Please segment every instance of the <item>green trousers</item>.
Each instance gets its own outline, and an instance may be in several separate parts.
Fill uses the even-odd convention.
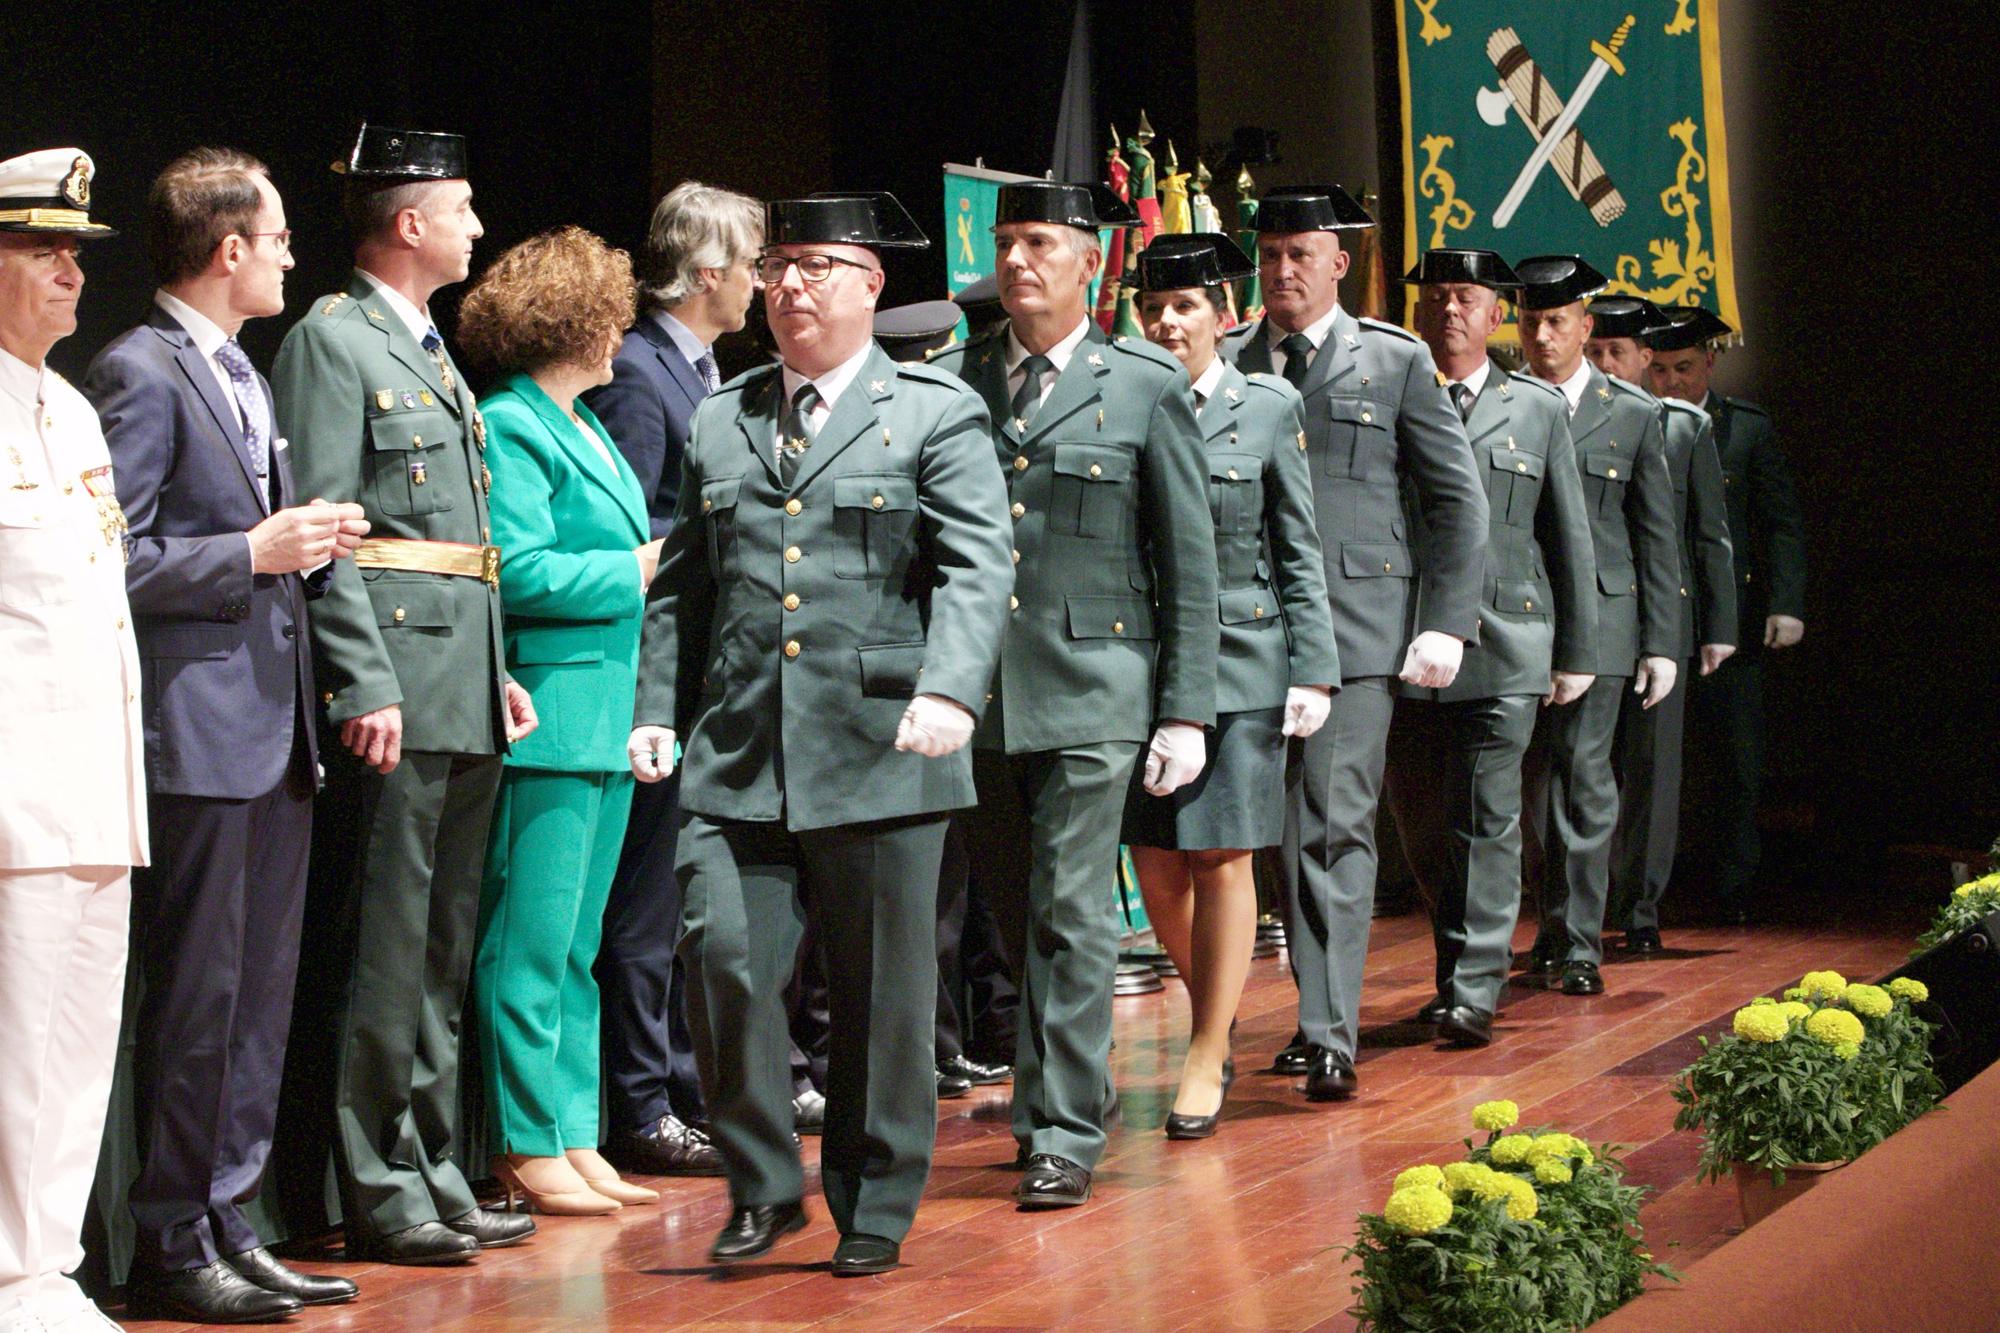
[[[491,1147],[494,1152],[556,1157],[569,1148],[595,1148],[600,1141],[599,994],[592,971],[601,938],[604,911],[628,820],[635,780],[627,773],[558,772],[510,766],[503,777],[493,816],[482,888],[474,982]]]
[[[788,1203],[802,1198],[805,1180],[795,1141],[789,1033],[783,991],[794,969],[809,910],[821,949],[828,986],[829,1047],[820,1181],[837,1228],[901,1241],[910,1229],[929,1171],[937,1129],[933,1037],[937,996],[935,917],[946,815],[916,816],[792,833],[779,824],[725,822],[683,814],[675,866],[685,894],[680,958],[688,969],[687,1010],[714,1142],[725,1161],[734,1206]]]

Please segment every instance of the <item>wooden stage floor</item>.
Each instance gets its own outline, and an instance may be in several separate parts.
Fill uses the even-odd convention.
[[[1161,1134],[1186,1022],[1185,991],[1170,979],[1165,993],[1117,1000],[1115,1064],[1123,1107],[1089,1205],[1060,1213],[1017,1213],[1005,1085],[941,1104],[937,1165],[898,1273],[838,1281],[824,1271],[836,1237],[817,1193],[807,1196],[812,1225],[761,1261],[718,1275],[704,1253],[728,1209],[721,1179],[662,1181],[663,1202],[601,1219],[542,1219],[536,1240],[453,1270],[300,1262],[301,1268],[352,1275],[364,1288],[358,1304],[304,1312],[288,1327],[392,1333],[551,1333],[555,1330],[912,1330],[1219,1331],[1351,1329],[1349,1272],[1340,1255],[1359,1211],[1376,1209],[1402,1166],[1454,1156],[1476,1102],[1502,1096],[1520,1102],[1525,1123],[1553,1123],[1591,1140],[1626,1144],[1630,1180],[1655,1188],[1643,1216],[1653,1250],[1682,1267],[1736,1232],[1733,1187],[1693,1182],[1698,1140],[1673,1131],[1669,1080],[1741,1003],[1823,966],[1871,978],[1902,960],[1918,927],[1902,920],[1730,930],[1670,929],[1660,959],[1605,967],[1607,994],[1583,1000],[1513,987],[1488,1050],[1445,1052],[1407,1019],[1430,994],[1431,946],[1422,916],[1377,921],[1368,966],[1359,1098],[1347,1104],[1309,1105],[1289,1080],[1257,1072],[1293,1030],[1293,989],[1280,958],[1256,962],[1240,1013],[1237,1080],[1219,1135],[1205,1142],[1168,1143]],[[818,1142],[806,1139],[810,1190]]]

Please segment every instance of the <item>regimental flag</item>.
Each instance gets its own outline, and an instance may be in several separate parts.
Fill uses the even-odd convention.
[[[1192,179],[1189,202],[1192,231],[1207,233],[1217,233],[1223,230],[1220,212],[1207,192],[1214,178],[1199,156]],[[1236,313],[1237,305],[1234,287],[1229,284],[1223,284],[1225,303],[1220,327],[1226,330],[1239,322]]]
[[[1368,227],[1355,232],[1355,253],[1352,266],[1356,299],[1352,308],[1361,317],[1387,320],[1392,318],[1389,307],[1381,231],[1380,227]],[[1356,198],[1372,216],[1379,216],[1377,196],[1357,189]]]
[[[1518,0],[1398,0],[1398,42],[1403,94],[1404,268],[1435,246],[1490,248],[1511,260],[1544,253],[1576,253],[1612,278],[1609,292],[1643,297],[1662,305],[1704,305],[1741,329],[1734,282],[1716,0],[1571,0],[1559,6]],[[1414,288],[1406,290],[1405,316],[1414,310]]]
[[[1130,199],[1141,220],[1140,236],[1127,249],[1128,272],[1137,253],[1160,232],[1162,224],[1161,208],[1157,197],[1155,163],[1148,146],[1155,136],[1142,109],[1136,134],[1125,139],[1124,147],[1130,168]]]
[[[1104,246],[1104,265],[1099,279],[1095,315],[1096,320],[1102,330],[1109,334],[1115,327],[1121,284],[1126,267],[1127,228],[1111,228]],[[1129,167],[1120,153],[1120,141],[1115,124],[1111,128],[1110,145],[1106,154],[1106,185],[1118,198],[1130,202]]]
[[[1256,186],[1247,166],[1240,166],[1237,182],[1237,216],[1239,241],[1246,253],[1254,259],[1258,257],[1258,236],[1256,228],[1259,204],[1255,191]],[[1237,300],[1238,317],[1247,322],[1261,318],[1264,313],[1260,276],[1253,275],[1242,283]]]
[[[1181,171],[1170,139],[1168,139],[1165,160],[1166,175],[1160,178],[1158,187],[1161,217],[1160,232],[1182,234],[1193,231],[1189,196],[1189,174]]]

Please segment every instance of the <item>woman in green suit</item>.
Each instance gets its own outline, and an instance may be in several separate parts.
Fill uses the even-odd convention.
[[[1214,1133],[1229,1083],[1229,1032],[1251,960],[1256,916],[1252,850],[1278,843],[1283,832],[1286,738],[1309,736],[1324,722],[1340,679],[1298,393],[1279,376],[1245,375],[1216,355],[1226,303],[1224,283],[1257,272],[1249,258],[1225,235],[1199,233],[1156,238],[1140,258],[1141,308],[1146,337],[1180,359],[1191,378],[1207,460],[1217,556],[1220,630],[1215,730],[1207,736],[1207,761],[1198,778],[1167,797],[1153,797],[1135,784],[1124,822],[1148,917],[1188,988],[1192,1013],[1190,1043],[1166,1131],[1169,1138],[1206,1138]]]
[[[625,746],[633,712],[641,612],[661,544],[650,540],[644,494],[608,434],[577,395],[611,379],[611,360],[635,314],[635,289],[629,258],[580,229],[566,226],[531,239],[504,253],[467,295],[461,311],[460,344],[472,358],[505,373],[482,403],[493,543],[498,546],[507,671],[531,693],[543,726],[509,753],[491,827],[481,903],[475,986],[495,1175],[544,1213],[595,1214],[658,1198],[652,1191],[623,1182],[599,1154],[599,1001],[593,973],[605,903],[628,819],[632,788]]]

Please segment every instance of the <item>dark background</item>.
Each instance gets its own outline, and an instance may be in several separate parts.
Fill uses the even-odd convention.
[[[76,143],[98,160],[96,212],[127,235],[91,248],[82,328],[51,359],[73,378],[112,334],[141,318],[150,287],[139,236],[146,183],[173,154],[204,141],[231,144],[263,157],[285,195],[298,258],[287,317],[252,324],[243,340],[262,365],[308,300],[341,284],[347,266],[330,161],[345,154],[359,119],[468,133],[486,257],[544,226],[572,221],[633,247],[659,190],[689,175],[767,196],[820,188],[892,188],[927,229],[940,225],[939,165],[950,159],[1039,174],[1049,163],[1073,0],[970,4],[606,0],[592,5],[318,4],[103,6],[8,0],[0,9],[8,88],[0,100],[0,154]],[[1836,23],[1820,3],[1726,0],[1722,26],[1739,291],[1749,343],[1720,364],[1718,386],[1771,408],[1799,479],[1812,545],[1812,586],[1805,645],[1772,661],[1771,840],[1776,872],[1800,889],[1901,884],[1910,843],[1981,849],[2000,829],[2000,523],[1995,522],[1992,351],[1975,236],[1985,234],[1991,37],[1980,6],[1927,6],[1905,19],[1879,8]],[[1379,124],[1394,129],[1393,0],[1094,0],[1096,121],[1129,126],[1139,106],[1189,163],[1243,120],[1285,127],[1286,163],[1258,171],[1265,186],[1319,174],[1380,188],[1395,212],[1400,162],[1376,152]],[[941,252],[892,261],[890,304],[943,294]],[[438,299],[447,331],[455,292]]]

